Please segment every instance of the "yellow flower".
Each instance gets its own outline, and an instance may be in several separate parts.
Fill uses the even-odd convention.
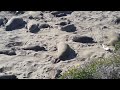
[[[67,73],[69,74],[71,72],[68,71]]]
[[[77,64],[76,67],[79,67],[80,65],[81,64]]]

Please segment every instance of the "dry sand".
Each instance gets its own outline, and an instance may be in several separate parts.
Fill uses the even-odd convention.
[[[12,13],[8,11],[1,11],[0,14],[0,18],[5,18],[8,20],[14,16],[17,16],[21,18],[26,22],[26,26],[22,28],[17,29],[10,31],[6,31],[5,29],[5,25],[1,25],[0,28],[0,51],[3,50],[8,50],[15,49],[16,55],[10,55],[0,54],[0,73],[13,74],[17,76],[17,78],[22,79],[46,79],[55,78],[58,70],[59,70],[63,71],[60,73],[63,73],[69,68],[77,64],[83,64],[88,61],[92,60],[92,58],[105,57],[107,57],[113,53],[106,51],[102,48],[102,43],[107,44],[108,41],[109,43],[109,38],[104,37],[109,36],[109,32],[113,31],[114,32],[120,33],[120,24],[118,23],[119,24],[114,23],[117,18],[120,17],[120,11],[67,11],[61,12],[56,10],[57,14],[57,16],[55,12],[56,11],[26,11],[22,14],[18,14]],[[55,63],[51,63],[56,59],[57,55],[57,44],[62,41],[66,43],[75,51],[76,55],[77,56],[71,55],[71,57],[67,60],[61,60],[60,62],[53,64]],[[51,27],[46,27],[46,28],[38,26],[40,29],[37,33],[33,33],[29,32],[28,28],[26,28],[27,24],[33,19],[40,25],[43,24],[47,24]],[[94,42],[83,43],[79,42],[75,42],[72,40],[74,36],[85,36],[93,38]],[[32,46],[34,46],[37,45],[45,48],[46,50],[37,51],[37,52],[33,50],[24,50],[21,48]],[[75,26],[77,30],[69,31],[65,31],[60,27],[64,27],[70,24],[71,26],[71,24]],[[15,44],[11,44],[12,41],[12,43],[19,42],[21,43]],[[5,46],[9,44],[9,47]],[[62,24],[60,23],[63,22]]]

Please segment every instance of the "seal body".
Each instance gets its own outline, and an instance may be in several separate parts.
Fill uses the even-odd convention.
[[[61,43],[58,43],[57,47],[58,51],[57,54],[57,58],[61,60],[66,60],[68,57],[70,52],[70,48],[69,45],[63,42],[59,42]]]
[[[115,32],[111,32],[109,35],[110,39],[108,43],[108,45],[110,45],[114,46],[116,42],[120,41],[120,35],[119,34]]]

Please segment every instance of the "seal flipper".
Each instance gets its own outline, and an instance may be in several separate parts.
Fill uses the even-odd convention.
[[[55,59],[51,61],[53,62],[51,63],[55,64],[60,62],[61,60],[58,58]]]

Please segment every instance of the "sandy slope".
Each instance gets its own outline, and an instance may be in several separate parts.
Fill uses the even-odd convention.
[[[15,48],[16,50],[17,55],[10,56],[8,55],[0,54],[0,71],[1,73],[14,74],[20,79],[24,78],[35,79],[41,79],[54,78],[58,69],[62,70],[62,73],[68,69],[70,67],[77,64],[83,64],[88,61],[92,60],[92,58],[96,58],[104,56],[105,57],[109,56],[111,53],[107,51],[104,50],[101,45],[100,42],[107,43],[108,39],[104,38],[104,36],[108,35],[109,37],[109,31],[113,31],[119,33],[120,31],[120,24],[114,24],[114,20],[118,17],[120,16],[120,12],[118,11],[74,11],[66,16],[58,17],[53,16],[49,11],[44,12],[38,11],[27,11],[23,14],[19,14],[17,15],[13,14],[8,11],[1,11],[0,13],[0,17],[5,17],[9,20],[12,16],[19,16],[25,20],[27,23],[31,20],[29,18],[31,15],[36,18],[36,21],[41,24],[42,23],[46,23],[50,25],[52,27],[48,28],[43,28],[37,33],[32,33],[28,31],[25,27],[20,29],[18,29],[11,31],[5,31],[5,30],[4,26],[1,26],[0,31],[0,50],[6,49]],[[64,41],[65,42],[75,51],[77,55],[76,56],[69,60],[61,61],[59,63],[53,64],[54,63],[50,62],[56,58],[57,50],[57,45],[60,41]],[[93,37],[92,38],[98,43],[85,43],[73,42],[72,40],[73,36],[77,36],[76,35]],[[55,25],[60,23],[61,22],[69,22],[69,20],[72,25],[73,23],[76,28],[76,32],[70,32],[62,31],[60,25]],[[40,51],[36,52],[31,50],[21,50],[20,48],[27,46],[31,46],[32,45],[38,45],[43,46],[45,47],[47,51]],[[7,47],[5,46],[11,42],[11,41],[16,42],[22,42],[22,45],[15,46],[11,47]]]

